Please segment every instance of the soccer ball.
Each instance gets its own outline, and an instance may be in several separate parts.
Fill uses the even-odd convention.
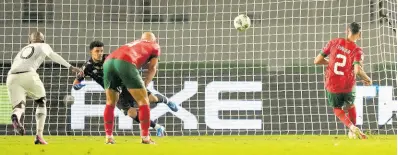
[[[244,31],[249,28],[250,28],[251,24],[251,20],[250,19],[247,15],[242,14],[240,15],[236,17],[235,16],[234,23],[234,27],[239,31]]]
[[[65,106],[72,105],[74,102],[74,97],[70,95],[66,95],[65,97],[64,95],[63,101]]]
[[[349,139],[357,139],[357,135],[356,135],[351,131],[349,131],[348,134]]]

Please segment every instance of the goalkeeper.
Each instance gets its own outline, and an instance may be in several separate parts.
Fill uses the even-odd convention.
[[[83,71],[79,73],[74,81],[73,86],[74,90],[78,90],[85,86],[85,85],[81,83],[85,78],[87,76],[91,77],[93,80],[103,87],[104,87],[103,78],[103,63],[108,54],[103,54],[103,50],[104,44],[99,41],[92,41],[89,46],[90,52],[90,57],[88,61],[83,64],[82,69]],[[116,106],[126,115],[127,115],[139,123],[140,122],[138,112],[136,108],[132,108],[136,105],[136,102],[132,96],[131,96],[126,87],[123,87],[119,89],[120,94],[119,97],[120,98]],[[150,103],[163,103],[167,104],[170,108],[174,112],[178,111],[176,104],[170,101],[168,98],[161,94],[153,94],[147,89]],[[154,128],[157,132],[157,136],[164,136],[164,127],[158,124],[151,120],[150,127]]]

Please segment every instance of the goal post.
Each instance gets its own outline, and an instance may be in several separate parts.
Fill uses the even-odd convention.
[[[151,31],[157,35],[161,50],[159,69],[150,89],[154,92],[164,94],[180,106],[180,111],[176,113],[169,111],[166,105],[162,104],[152,107],[151,118],[165,126],[168,135],[232,135],[295,134],[346,134],[347,130],[337,119],[326,101],[323,76],[325,67],[313,65],[313,59],[330,39],[337,37],[345,37],[345,29],[350,22],[356,21],[362,25],[362,38],[356,43],[363,49],[365,56],[365,71],[371,76],[374,86],[365,87],[358,84],[356,101],[358,116],[358,124],[362,129],[378,134],[397,134],[396,124],[397,84],[397,36],[395,31],[397,23],[397,0],[363,0],[359,1],[345,0],[254,0],[250,1],[238,0],[221,1],[205,0],[136,0],[93,0],[89,1],[69,0],[58,1],[54,0],[8,0],[0,2],[0,69],[1,73],[0,98],[0,135],[14,135],[10,120],[11,108],[5,83],[13,58],[20,49],[27,44],[27,36],[29,32],[38,30],[43,32],[49,45],[72,64],[80,66],[89,58],[88,45],[91,41],[99,40],[105,43],[105,53],[109,53],[121,45],[139,38],[142,32]],[[66,69],[49,60],[37,71],[46,87],[48,113],[45,128],[45,134],[54,135],[104,135],[102,114],[105,103],[105,95],[102,88],[89,79],[86,80],[87,86],[79,91],[72,90],[72,83],[75,76]],[[139,135],[138,124],[118,111],[116,111],[115,131],[117,135]],[[35,134],[34,103],[28,99],[24,122],[28,134]],[[233,18],[240,14],[246,14],[251,18],[252,27],[244,32],[239,32],[233,28]]]

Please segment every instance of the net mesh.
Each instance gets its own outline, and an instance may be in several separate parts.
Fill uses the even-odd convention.
[[[345,134],[347,131],[334,115],[331,108],[327,106],[323,82],[323,68],[313,65],[313,59],[330,39],[337,37],[345,37],[345,29],[348,23],[355,21],[362,25],[362,38],[358,42],[365,54],[365,70],[378,86],[362,88],[372,93],[360,92],[356,95],[366,95],[375,97],[357,98],[356,104],[360,105],[358,119],[362,128],[380,134],[396,134],[396,128],[379,120],[387,120],[395,114],[396,109],[380,112],[380,105],[395,107],[397,98],[397,66],[397,38],[395,33],[397,18],[397,0],[391,0],[256,0],[251,1],[237,0],[224,1],[200,0],[142,0],[138,1],[128,0],[89,0],[85,1],[71,0],[56,1],[50,0],[6,0],[0,2],[0,46],[2,58],[0,62],[1,78],[2,82],[0,96],[0,134],[13,135],[10,123],[11,108],[5,83],[13,57],[27,42],[28,32],[39,30],[45,34],[47,43],[73,65],[79,66],[89,58],[87,45],[94,40],[99,40],[105,43],[105,51],[110,52],[118,47],[139,37],[143,31],[152,31],[158,36],[162,52],[158,73],[153,83],[153,90],[169,97],[181,106],[179,112],[171,113],[164,104],[160,104],[152,109],[152,118],[166,127],[168,135],[255,134]],[[105,102],[105,95],[100,87],[88,79],[86,88],[74,92],[71,87],[74,76],[66,69],[51,61],[47,61],[38,72],[47,90],[48,106],[48,114],[44,134],[59,135],[104,135],[102,115]],[[118,112],[115,126],[117,135],[129,135],[138,133],[138,125]],[[252,20],[252,27],[244,32],[237,32],[233,27],[232,21],[238,14],[247,14]],[[28,134],[32,134],[35,130],[34,110],[35,104],[28,100],[25,118],[25,124]],[[73,104],[64,101],[66,95],[74,96]],[[391,118],[392,122],[396,126],[396,118]],[[392,94],[383,97],[379,94]]]

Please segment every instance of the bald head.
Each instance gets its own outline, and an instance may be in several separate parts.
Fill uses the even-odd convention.
[[[154,34],[150,32],[144,32],[141,37],[141,40],[145,40],[155,42],[156,40],[156,38]]]
[[[41,32],[37,31],[38,32],[34,32],[29,35],[29,43],[44,43],[44,36]]]

